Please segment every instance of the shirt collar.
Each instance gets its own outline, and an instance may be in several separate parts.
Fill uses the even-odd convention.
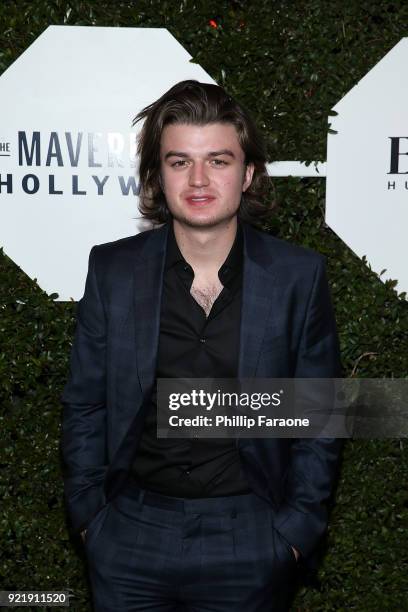
[[[167,245],[166,262],[166,269],[173,267],[176,263],[181,262],[187,263],[184,259],[178,246],[174,233],[173,224],[171,220],[169,225]]]
[[[234,242],[226,259],[220,268],[218,272],[220,280],[224,285],[241,269],[243,254],[243,232],[240,221],[238,220],[237,232],[235,237]],[[171,221],[169,225],[166,260],[166,264],[165,268],[168,269],[180,262],[190,267],[184,258],[179,248],[174,233],[173,224]]]

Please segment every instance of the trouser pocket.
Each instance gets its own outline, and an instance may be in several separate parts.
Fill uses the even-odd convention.
[[[105,522],[109,509],[109,504],[106,504],[100,509],[92,519],[87,528],[85,536],[85,545],[87,552],[94,545],[95,541],[100,533]]]

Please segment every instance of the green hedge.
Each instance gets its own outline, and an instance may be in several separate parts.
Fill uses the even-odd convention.
[[[196,2],[189,0],[124,2],[40,0],[9,1],[0,4],[0,22],[3,42],[0,54],[0,72],[6,69],[49,24],[143,27],[167,27],[205,70],[253,112],[266,134],[270,160],[325,160],[327,116],[332,106],[407,33],[408,3],[384,1],[257,1],[248,3],[241,0]],[[0,589],[70,589],[76,598],[70,608],[81,612],[91,609],[84,554],[80,543],[69,538],[65,524],[59,451],[61,412],[59,397],[66,377],[76,309],[73,303],[55,303],[0,251]],[[408,610],[408,450],[406,440],[370,441],[348,441],[327,543],[328,547],[319,572],[320,584],[299,591],[293,609],[313,612],[321,610],[395,611]],[[345,376],[376,377],[406,377],[408,369],[408,304],[397,297],[392,280],[384,284],[324,224],[325,179],[276,179],[270,197],[276,196],[279,205],[264,228],[279,236],[320,251],[327,256],[341,344]]]

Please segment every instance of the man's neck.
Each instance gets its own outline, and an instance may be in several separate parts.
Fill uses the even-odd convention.
[[[212,271],[217,272],[224,262],[228,255],[235,240],[237,229],[237,218],[236,216],[219,226],[208,228],[192,228],[180,223],[176,220],[173,221],[174,234],[179,248],[184,258],[192,267],[195,272],[200,271],[209,273]]]

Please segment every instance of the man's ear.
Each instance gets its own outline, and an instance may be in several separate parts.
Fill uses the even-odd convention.
[[[248,189],[252,182],[254,171],[255,168],[253,163],[250,163],[246,165],[245,170],[243,184],[242,188],[242,192],[244,192]]]

